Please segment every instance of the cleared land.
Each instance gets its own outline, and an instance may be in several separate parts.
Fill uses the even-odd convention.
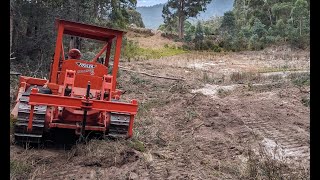
[[[252,51],[233,53],[217,53],[193,52],[164,58],[141,61],[121,62],[122,66],[135,71],[141,71],[156,75],[173,77],[186,79],[181,81],[150,77],[142,74],[121,70],[119,80],[118,88],[128,91],[123,97],[123,101],[135,98],[139,103],[139,110],[135,123],[135,131],[134,138],[126,141],[102,140],[92,140],[86,145],[76,145],[70,150],[51,148],[45,148],[27,150],[13,144],[11,146],[11,179],[89,179],[246,179],[250,178],[259,179],[277,178],[284,177],[288,179],[309,179],[310,142],[309,75],[310,56],[308,51],[295,50],[285,47],[276,48],[268,48],[262,51]]]

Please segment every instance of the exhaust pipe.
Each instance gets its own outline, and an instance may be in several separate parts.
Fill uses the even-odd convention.
[[[87,115],[87,109],[84,109],[84,111],[82,125],[80,136],[79,140],[80,142],[84,142],[85,140],[85,130]],[[87,89],[85,99],[86,97],[86,101],[89,101],[90,89],[90,81],[88,81]],[[89,104],[90,103],[86,103],[84,104],[88,106]]]

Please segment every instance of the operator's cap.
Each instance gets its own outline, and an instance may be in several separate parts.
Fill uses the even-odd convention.
[[[72,49],[68,52],[69,59],[70,58],[75,59],[79,59],[81,57],[81,53],[80,50],[74,48]]]

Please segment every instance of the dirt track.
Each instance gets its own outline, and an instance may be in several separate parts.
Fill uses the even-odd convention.
[[[122,62],[121,65],[136,71],[143,71],[153,74],[183,78],[186,81],[177,81],[150,77],[140,74],[120,70],[119,88],[128,91],[123,97],[123,101],[135,98],[139,101],[139,112],[135,124],[135,137],[130,141],[102,141],[94,140],[87,145],[79,145],[68,151],[52,149],[27,150],[11,145],[11,159],[16,162],[35,159],[31,165],[27,164],[27,172],[16,177],[59,179],[231,179],[247,179],[245,167],[248,161],[247,151],[251,149],[258,154],[262,150],[278,161],[289,164],[293,167],[297,166],[296,170],[290,171],[296,178],[307,177],[300,173],[309,168],[310,148],[309,136],[310,132],[309,107],[301,103],[309,98],[309,85],[301,83],[304,77],[309,77],[309,53],[304,51],[291,51],[271,48],[258,52],[226,53],[227,54],[210,53],[188,54],[155,60],[132,62]],[[298,172],[298,166],[306,168]],[[286,73],[276,73],[272,71],[281,71]]]

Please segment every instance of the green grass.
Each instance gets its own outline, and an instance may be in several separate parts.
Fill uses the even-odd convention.
[[[295,85],[300,87],[305,86],[310,86],[310,74],[306,73],[307,74],[293,74],[289,75],[289,79],[290,78],[292,83]]]
[[[27,179],[28,175],[31,171],[32,168],[31,165],[30,165],[25,162],[15,160],[11,160],[10,163],[10,177],[13,179]]]
[[[138,140],[134,139],[129,141],[128,142],[128,146],[136,150],[141,152],[145,152],[146,150],[146,149],[143,142],[142,142]]]
[[[10,115],[10,133],[13,133],[13,130],[16,120],[17,119],[12,116],[14,115]]]
[[[301,100],[301,102],[304,106],[309,107],[310,105],[310,98],[308,97],[303,97]]]
[[[182,54],[188,52],[182,49],[170,47],[166,47],[159,49],[148,49],[139,47],[138,49],[137,47],[137,56],[144,57],[147,59],[158,59],[164,57],[172,56]]]
[[[182,54],[187,52],[187,51],[179,47],[172,46],[166,45],[162,48],[157,49],[147,48],[143,48],[139,46],[137,42],[130,40],[128,40],[124,42],[124,48],[122,51],[122,57],[123,57],[130,62],[132,60],[141,60],[154,59],[158,59],[162,57],[166,57],[171,56]]]

